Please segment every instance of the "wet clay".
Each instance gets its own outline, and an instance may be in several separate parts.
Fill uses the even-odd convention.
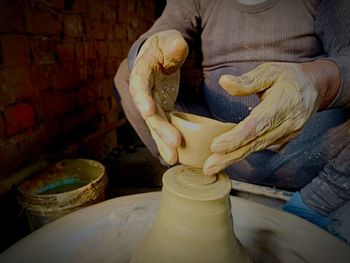
[[[231,181],[225,174],[219,174],[211,176],[205,176],[200,168],[194,168],[183,165],[179,165],[169,169],[163,176],[163,187],[161,196],[160,205],[154,227],[138,246],[132,257],[131,262],[222,262],[251,262],[249,257],[244,248],[237,239],[234,232],[229,195],[231,187]]]
[[[205,117],[182,112],[173,111],[170,115],[170,122],[178,129],[181,134],[181,145],[177,149],[179,163],[194,167],[201,168],[206,160],[212,153],[210,149],[210,146],[214,138],[232,129],[236,125],[233,123],[226,123]]]

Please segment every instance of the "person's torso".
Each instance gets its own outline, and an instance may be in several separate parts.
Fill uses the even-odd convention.
[[[236,0],[219,0],[215,1],[202,1],[200,7],[201,24],[202,30],[201,34],[202,66],[204,78],[204,94],[211,113],[217,118],[229,121],[239,121],[248,115],[250,111],[259,101],[258,96],[238,97],[233,97],[229,95],[219,87],[218,82],[221,75],[226,74],[240,75],[252,69],[261,63],[277,61],[282,62],[306,62],[324,56],[321,42],[316,34],[315,25],[316,2],[299,0],[268,0],[256,5],[245,5]],[[222,111],[222,105],[225,105],[225,111]]]

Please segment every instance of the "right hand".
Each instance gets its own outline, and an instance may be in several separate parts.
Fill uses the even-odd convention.
[[[129,91],[136,107],[145,121],[158,148],[160,154],[164,160],[169,164],[175,164],[178,158],[176,148],[181,144],[181,136],[178,130],[168,122],[167,115],[173,108],[178,93],[180,77],[180,69],[188,54],[188,46],[181,33],[175,30],[169,30],[160,32],[153,35],[145,41],[138,54],[131,72],[129,86]]]

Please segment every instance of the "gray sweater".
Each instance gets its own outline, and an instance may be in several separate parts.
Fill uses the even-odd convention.
[[[252,6],[243,5],[236,0],[168,0],[164,12],[151,28],[136,41],[129,52],[129,67],[131,67],[141,45],[150,35],[163,30],[175,29],[181,32],[193,50],[201,50],[201,54],[196,57],[202,68],[204,80],[204,94],[210,99],[209,110],[214,117],[228,121],[239,121],[250,113],[245,109],[253,107],[258,103],[258,99],[254,96],[242,98],[234,98],[223,91],[218,84],[219,77],[223,74],[241,75],[262,63],[275,61],[290,62],[303,62],[321,59],[331,59],[337,64],[341,72],[342,82],[338,95],[330,107],[342,107],[350,105],[350,0],[268,0],[260,4]],[[229,105],[238,101],[243,104],[239,118],[235,120],[231,119],[219,110],[217,103]]]

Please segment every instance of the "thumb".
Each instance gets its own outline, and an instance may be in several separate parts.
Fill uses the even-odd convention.
[[[162,54],[162,59],[161,64],[163,72],[168,74],[177,71],[181,67],[185,60],[188,54],[189,50],[187,43],[181,34],[181,33],[175,30],[170,30],[166,31],[158,33],[158,46]]]
[[[222,75],[219,80],[219,83],[222,88],[230,94],[234,96],[245,96],[260,92],[265,90],[271,86],[271,85],[277,77],[277,73],[275,71],[271,71],[271,67],[267,63],[261,65],[250,71],[240,76],[226,75]]]

